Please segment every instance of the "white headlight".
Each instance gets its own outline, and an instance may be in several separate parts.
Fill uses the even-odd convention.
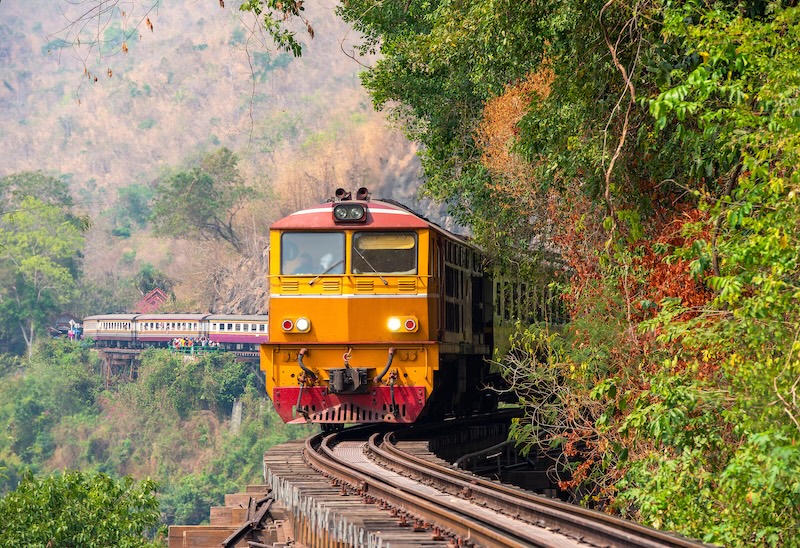
[[[388,319],[387,325],[389,330],[392,331],[398,331],[400,328],[402,323],[400,318],[394,317],[392,317]]]
[[[298,331],[304,332],[309,330],[310,326],[310,322],[308,319],[304,318],[298,318],[295,323],[295,325]]]

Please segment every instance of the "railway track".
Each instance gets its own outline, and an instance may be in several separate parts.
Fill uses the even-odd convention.
[[[335,434],[314,436],[305,442],[301,455],[296,444],[294,456],[265,455],[265,474],[277,497],[295,512],[295,532],[297,542],[310,546],[475,546],[508,547],[676,547],[687,548],[704,546],[698,542],[491,481],[454,468],[429,453],[425,443],[403,439],[410,430],[394,431],[354,428]]]

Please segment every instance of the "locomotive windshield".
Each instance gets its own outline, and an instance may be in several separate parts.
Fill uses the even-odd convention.
[[[352,269],[354,274],[367,274],[371,273],[386,274],[417,274],[417,243],[416,232],[356,232],[353,236],[352,261]]]
[[[281,238],[281,273],[293,275],[344,274],[345,238],[344,232],[284,232]]]

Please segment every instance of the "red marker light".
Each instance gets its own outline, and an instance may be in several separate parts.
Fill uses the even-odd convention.
[[[284,331],[288,331],[292,329],[294,325],[291,319],[284,319],[282,323],[282,328]]]

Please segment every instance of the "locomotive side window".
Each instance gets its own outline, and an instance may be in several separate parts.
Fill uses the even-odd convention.
[[[343,274],[345,262],[345,232],[284,232],[281,237],[281,274],[300,275]]]
[[[354,274],[417,274],[417,235],[413,232],[358,232],[353,235],[352,268]]]

